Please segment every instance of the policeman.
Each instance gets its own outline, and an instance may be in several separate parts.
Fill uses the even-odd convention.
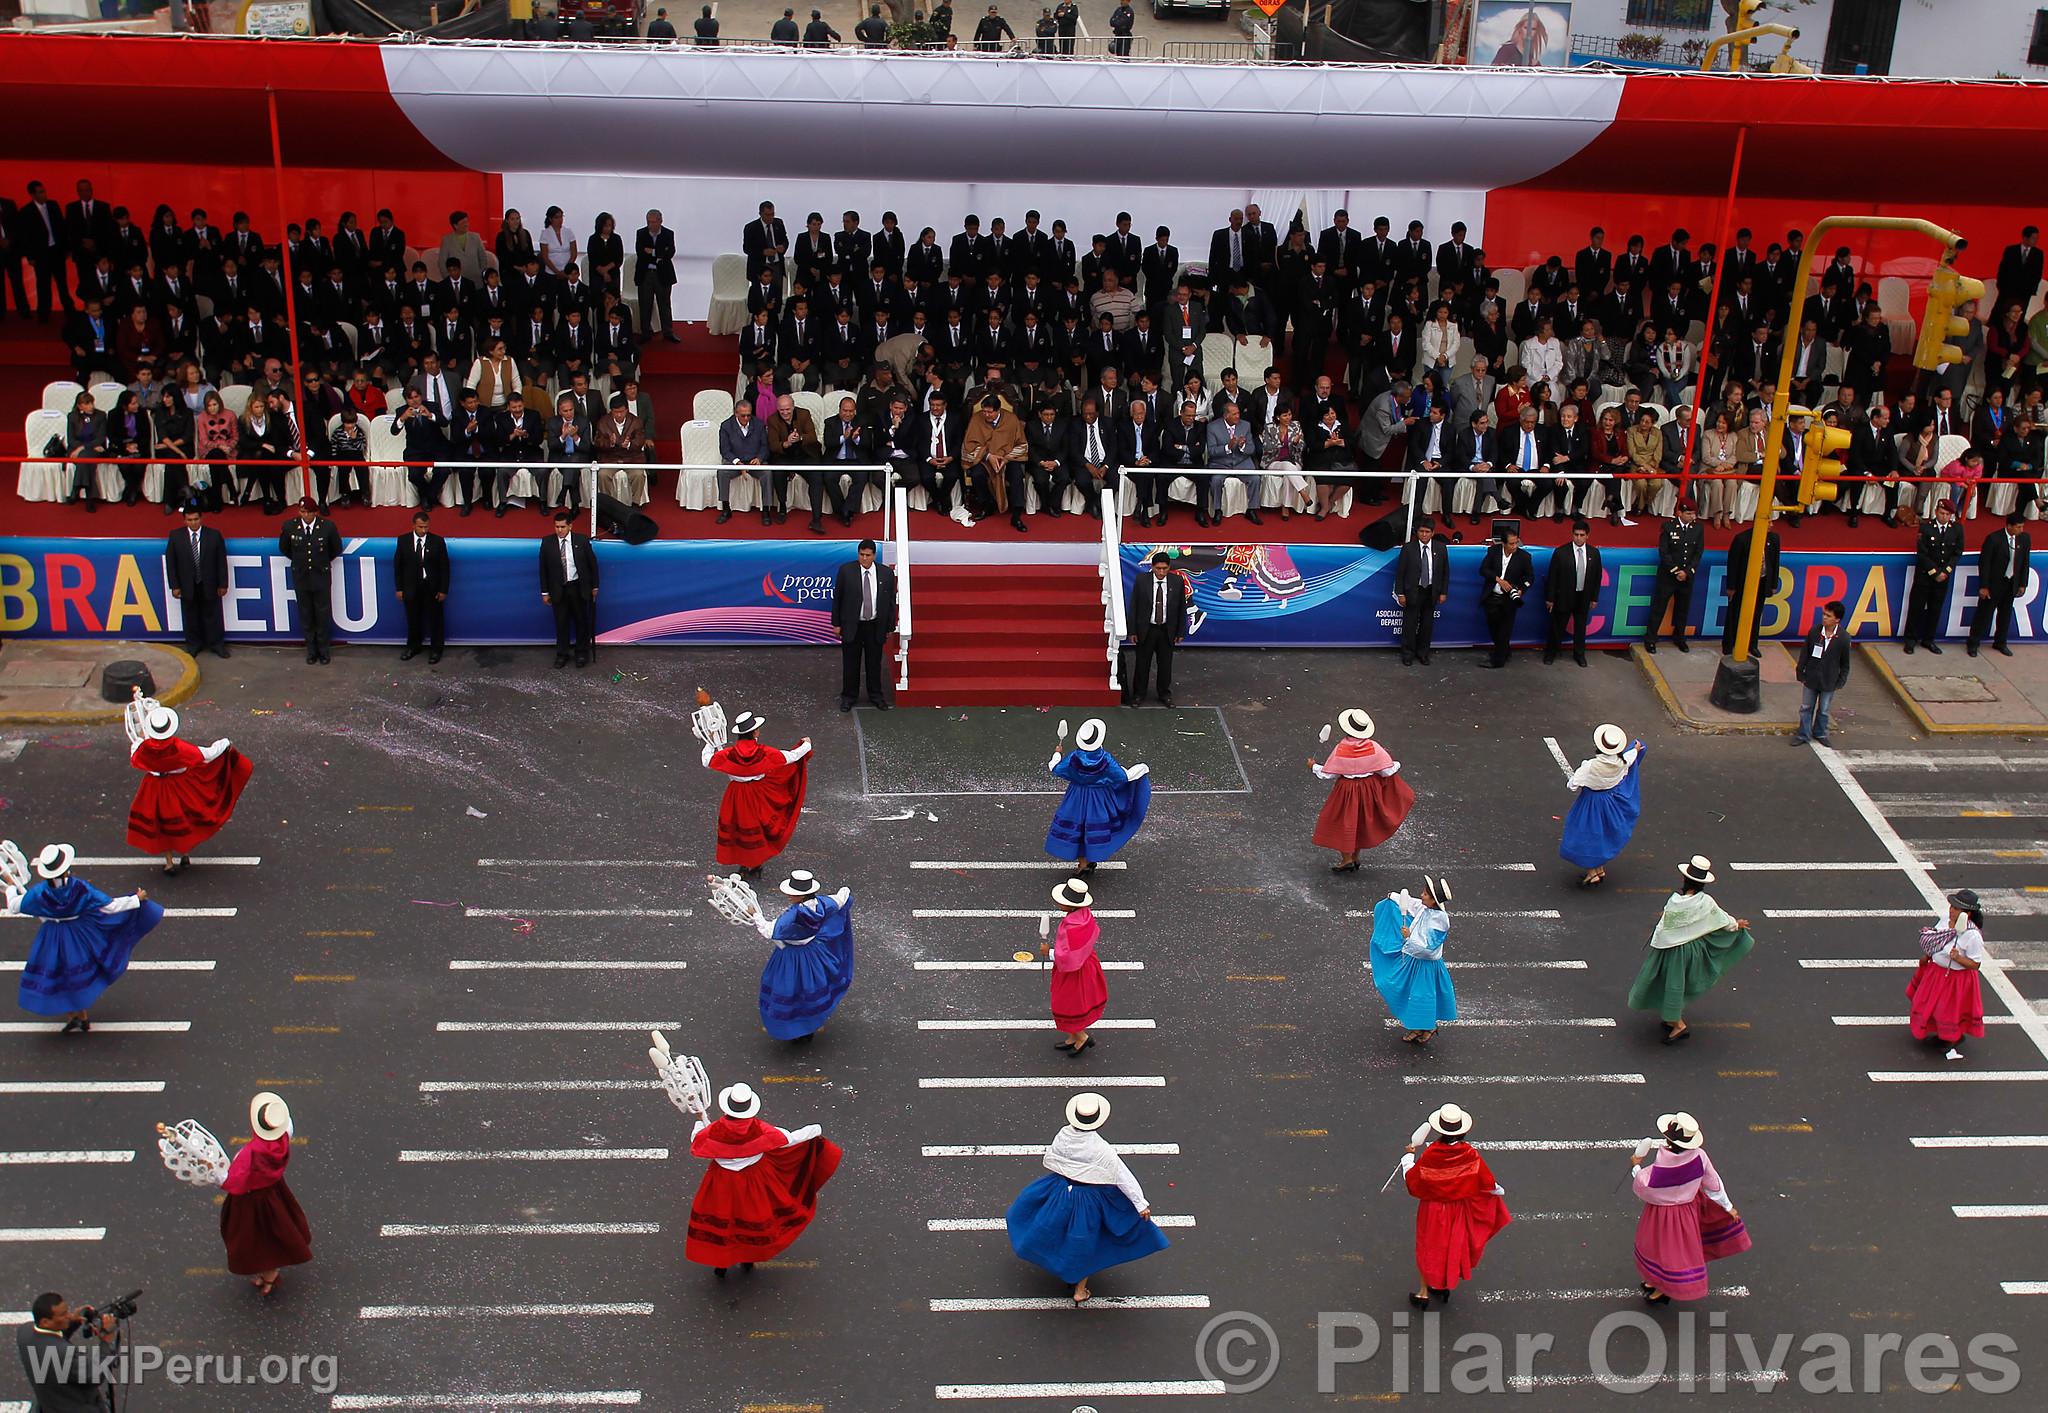
[[[1648,653],[1656,653],[1658,628],[1667,606],[1672,606],[1672,642],[1682,653],[1691,651],[1685,635],[1694,583],[1704,550],[1704,527],[1698,524],[1696,504],[1688,497],[1677,501],[1677,518],[1665,527],[1658,544],[1658,567],[1649,610],[1648,626],[1643,646]]]
[[[332,626],[332,564],[342,556],[342,543],[333,522],[319,516],[317,504],[311,497],[300,498],[297,517],[287,522],[279,537],[279,553],[288,561],[292,587],[297,599],[308,663],[329,664]]]
[[[1956,521],[1953,502],[1946,497],[1936,503],[1934,520],[1921,523],[1916,549],[1915,571],[1908,614],[1902,639],[1906,653],[1914,652],[1916,644],[1937,655],[1943,651],[1934,638],[1940,624],[1940,609],[1947,596],[1949,585],[1964,549],[1964,531]]]

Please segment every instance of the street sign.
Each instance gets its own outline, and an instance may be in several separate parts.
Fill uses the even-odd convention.
[[[1269,18],[1274,17],[1286,4],[1289,0],[1253,0],[1254,4]]]

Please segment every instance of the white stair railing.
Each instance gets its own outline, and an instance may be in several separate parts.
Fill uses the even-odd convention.
[[[1109,488],[1102,490],[1101,553],[1098,568],[1101,584],[1110,690],[1120,690],[1120,649],[1127,632],[1121,556],[1121,515],[1115,491]]]
[[[913,606],[911,577],[910,520],[906,489],[898,487],[890,493],[894,514],[894,560],[897,582],[898,616],[897,631],[898,641],[897,656],[899,665],[896,690],[900,692],[909,689],[908,660],[912,638]]]

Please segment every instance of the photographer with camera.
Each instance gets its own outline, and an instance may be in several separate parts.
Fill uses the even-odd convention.
[[[17,1347],[22,1366],[34,1390],[34,1413],[106,1413],[110,1406],[105,1366],[117,1356],[120,1342],[115,1312],[99,1313],[89,1306],[74,1314],[61,1294],[48,1291],[34,1298],[31,1322],[17,1330]]]

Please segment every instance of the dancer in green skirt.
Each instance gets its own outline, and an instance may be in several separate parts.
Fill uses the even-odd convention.
[[[1748,920],[1731,917],[1703,889],[1715,879],[1709,859],[1697,854],[1680,867],[1681,887],[1670,896],[1648,945],[1645,961],[1630,991],[1627,1004],[1633,1009],[1658,1011],[1666,1030],[1662,1043],[1669,1045],[1691,1034],[1683,1016],[1685,1005],[1713,988],[1726,972],[1747,956],[1755,944]]]

